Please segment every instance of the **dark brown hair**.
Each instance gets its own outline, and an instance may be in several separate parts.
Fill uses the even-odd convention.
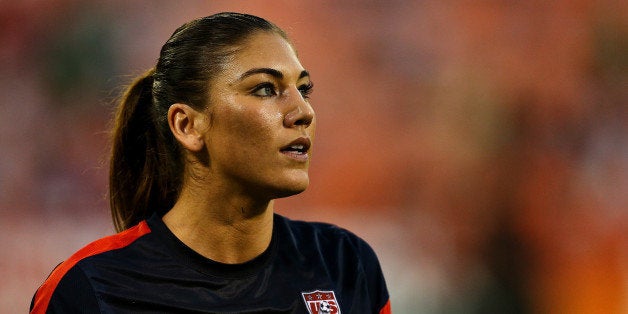
[[[112,152],[110,162],[109,193],[112,218],[117,231],[122,231],[157,213],[163,216],[177,200],[183,179],[185,165],[181,149],[170,130],[167,119],[168,108],[175,103],[184,103],[199,110],[208,106],[209,95],[208,91],[209,83],[221,70],[245,39],[257,32],[263,31],[276,33],[287,39],[285,33],[275,25],[259,17],[237,13],[221,13],[194,20],[179,27],[162,47],[157,65],[136,79],[127,89],[121,98],[113,123]]]

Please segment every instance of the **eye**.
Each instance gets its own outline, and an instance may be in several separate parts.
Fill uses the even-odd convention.
[[[277,92],[275,86],[271,83],[263,83],[258,85],[253,88],[252,93],[254,96],[263,97],[268,97],[277,95]]]
[[[300,85],[298,88],[303,98],[307,99],[312,92],[313,90],[313,84],[312,82],[308,82],[307,84]]]

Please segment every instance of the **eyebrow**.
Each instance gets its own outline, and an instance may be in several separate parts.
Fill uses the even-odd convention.
[[[269,68],[256,68],[248,70],[239,77],[238,81],[241,81],[250,76],[257,74],[267,74],[272,76],[278,79],[283,79],[284,77],[283,73],[282,72],[275,69]],[[299,79],[306,77],[309,77],[309,73],[305,70],[302,70],[298,78]]]

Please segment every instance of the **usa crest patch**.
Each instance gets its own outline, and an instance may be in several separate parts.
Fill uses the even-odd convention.
[[[324,291],[316,290],[312,292],[301,292],[306,306],[310,314],[341,314],[339,305],[337,300],[333,291]]]

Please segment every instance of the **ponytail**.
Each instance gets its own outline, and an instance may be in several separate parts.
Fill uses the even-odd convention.
[[[116,231],[122,231],[149,217],[155,212],[162,215],[173,206],[177,196],[179,187],[181,162],[178,157],[178,147],[174,142],[165,118],[157,118],[153,108],[152,92],[154,69],[151,69],[135,80],[124,93],[118,106],[114,119],[109,178],[109,194],[112,218]]]

